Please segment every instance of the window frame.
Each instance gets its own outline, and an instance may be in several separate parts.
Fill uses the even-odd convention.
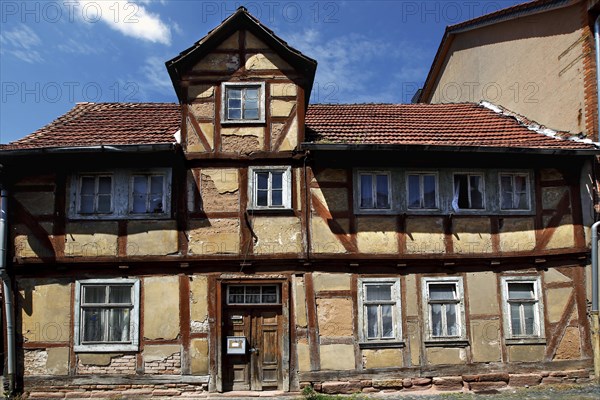
[[[532,204],[531,181],[531,177],[529,172],[523,171],[516,171],[498,170],[498,208],[500,212],[504,213],[525,212],[529,212],[533,210]],[[511,179],[514,189],[514,176],[524,176],[526,179],[526,187],[525,192],[527,196],[527,202],[528,208],[520,209],[522,208],[514,208],[506,209],[502,207],[502,175],[507,175],[511,177]],[[514,190],[512,195],[514,196]]]
[[[404,347],[402,324],[401,295],[401,287],[400,278],[390,277],[383,277],[379,278],[358,278],[357,282],[358,288],[358,306],[359,346],[362,348],[375,347]],[[368,338],[368,330],[366,312],[366,306],[370,304],[380,304],[383,302],[394,305],[392,313],[394,332],[394,337],[386,338]],[[366,292],[365,288],[370,284],[383,284],[391,284],[391,300],[387,301],[375,301],[371,302],[366,299]],[[380,322],[378,317],[378,323]]]
[[[172,180],[172,172],[171,168],[162,167],[160,168],[133,168],[117,169],[95,170],[83,170],[74,172],[68,181],[67,193],[68,197],[67,216],[68,220],[120,220],[167,219],[171,218]],[[163,213],[131,213],[133,205],[132,199],[133,191],[133,176],[139,175],[163,175]],[[80,213],[81,182],[81,178],[88,176],[112,176],[112,183],[111,213]]]
[[[221,103],[220,116],[221,124],[264,124],[266,119],[265,82],[221,82]],[[258,97],[258,119],[228,119],[228,111],[227,94],[228,88],[248,88],[253,87],[258,88],[259,92]],[[243,102],[242,104],[242,111],[243,109]]]
[[[282,304],[281,293],[280,285],[276,284],[228,284],[226,287],[226,305],[245,306],[277,306]],[[258,302],[260,303],[246,303],[230,302],[230,287],[245,287],[243,288],[251,287],[260,287],[261,291],[260,295],[262,299],[262,287],[276,287],[276,295],[277,301],[274,303]],[[246,294],[244,291],[244,297]]]
[[[130,352],[139,350],[139,321],[140,299],[140,280],[135,278],[108,278],[106,279],[90,279],[78,280],[75,282],[74,325],[74,352]],[[84,325],[82,320],[83,316],[82,307],[82,294],[84,286],[96,286],[124,285],[132,286],[132,307],[130,313],[130,318],[129,325],[131,342],[129,343],[114,342],[88,343],[82,343],[82,330]]]
[[[451,181],[450,204],[450,208],[451,212],[468,214],[471,213],[484,213],[488,211],[488,206],[486,184],[486,175],[493,171],[480,170],[468,171],[455,171],[457,170],[451,172],[452,179]],[[468,179],[467,180],[470,189],[471,186],[470,179],[471,176],[480,176],[482,180],[482,208],[455,208],[453,205],[456,190],[455,185],[455,177],[458,175],[467,175]],[[471,203],[471,195],[470,190],[468,190],[469,196],[469,203]],[[458,204],[458,198],[457,200],[457,206]]]
[[[444,346],[445,347],[463,347],[468,346],[467,331],[465,312],[464,285],[462,277],[423,277],[422,282],[421,293],[423,301],[422,302],[424,321],[424,341],[426,347]],[[458,335],[448,336],[433,336],[432,327],[432,314],[430,305],[435,303],[430,302],[429,287],[430,284],[454,284],[456,289],[456,297],[455,304],[457,304],[457,310],[456,314],[457,318]]]
[[[506,344],[512,344],[545,343],[544,309],[543,298],[543,294],[541,284],[541,277],[533,275],[526,275],[522,276],[505,276],[501,277],[502,293],[502,305],[504,328],[504,336]],[[534,323],[534,327],[536,331],[534,335],[514,335],[512,332],[512,322],[510,309],[509,288],[509,283],[532,283],[534,290],[534,315],[535,319]]]
[[[96,216],[109,215],[113,214],[114,210],[114,205],[115,189],[114,178],[112,173],[91,173],[87,174],[79,174],[77,177],[77,183],[76,208],[77,213],[81,215],[90,216]],[[81,212],[82,190],[83,178],[87,177],[94,177],[94,209],[97,209],[99,193],[99,179],[103,177],[108,177],[111,179],[110,206],[110,211],[106,212],[98,212],[96,211],[88,213]]]
[[[393,186],[392,171],[384,169],[357,169],[354,174],[355,186],[354,184],[355,213],[360,214],[389,214],[394,213],[393,194]],[[361,201],[362,186],[361,181],[361,175],[386,175],[388,182],[388,208],[371,208],[361,207],[360,201]],[[372,181],[372,189],[375,189],[374,194],[376,193],[376,179]]]
[[[404,175],[405,183],[405,196],[406,200],[405,204],[405,208],[408,213],[417,213],[422,212],[429,213],[441,210],[440,197],[439,171],[406,170]],[[414,208],[410,207],[410,201],[409,178],[410,175],[415,175],[419,176],[420,190],[420,201],[424,204],[424,185],[420,185],[423,181],[423,176],[427,175],[431,175],[435,177],[435,208],[428,208],[424,207]]]
[[[137,216],[141,215],[145,216],[150,215],[161,215],[165,214],[166,206],[166,200],[167,178],[164,173],[153,172],[149,172],[145,173],[141,172],[139,173],[134,171],[130,174],[129,179],[128,193],[129,197],[128,208],[128,214],[132,216]],[[147,211],[142,213],[133,211],[134,203],[134,181],[136,177],[146,177],[147,183],[147,189],[151,191],[151,178],[157,176],[162,176],[162,196],[163,212],[157,213]],[[150,206],[149,205],[149,195],[152,193],[147,191],[146,194],[146,207]]]
[[[264,210],[267,211],[288,211],[292,209],[292,176],[291,166],[249,166],[248,181],[248,209],[256,211]],[[270,205],[264,206],[257,205],[257,198],[256,194],[257,186],[256,175],[261,172],[266,172],[270,173],[269,178],[269,182],[271,182],[273,172],[283,172],[282,179],[282,206],[274,206]],[[272,187],[269,187],[268,192],[269,199],[272,199]]]

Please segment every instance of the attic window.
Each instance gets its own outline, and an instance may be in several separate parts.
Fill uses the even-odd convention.
[[[264,112],[265,108],[264,83],[222,83],[222,100],[221,123],[261,123],[265,121]]]

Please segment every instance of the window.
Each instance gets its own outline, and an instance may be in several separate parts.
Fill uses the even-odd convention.
[[[540,297],[540,280],[536,277],[502,277],[503,288],[504,310],[506,337],[510,339],[524,339],[539,338],[543,337],[543,328],[542,307]]]
[[[229,285],[227,288],[227,304],[280,304],[279,289],[279,285]]]
[[[131,212],[136,214],[147,213],[164,213],[164,184],[165,180],[163,175],[133,175],[131,187],[132,193]]]
[[[139,342],[138,334],[139,306],[139,280],[131,279],[109,279],[107,280],[84,280],[76,282],[75,317],[75,351],[137,351]]]
[[[82,214],[106,214],[112,212],[112,195],[113,191],[112,184],[112,177],[109,175],[85,175],[80,177],[79,184],[79,201],[78,212]]]
[[[251,181],[249,187],[251,190],[251,208],[256,209],[291,209],[291,167],[250,167],[251,177]]]
[[[398,278],[371,278],[371,279],[359,279],[359,309],[360,341],[364,343],[368,342],[397,343],[401,341],[400,294],[400,282]]]
[[[390,172],[358,172],[358,183],[360,196],[359,199],[359,209],[391,209]]]
[[[425,278],[423,281],[423,288],[426,299],[424,306],[426,307],[426,324],[427,330],[426,335],[427,339],[431,341],[456,340],[465,339],[466,335],[464,327],[464,310],[462,280],[459,278]]]
[[[264,122],[264,83],[249,84],[247,83],[222,83],[223,99],[223,109],[221,115],[221,119],[223,123],[248,122]]]
[[[454,193],[452,202],[452,206],[455,211],[464,210],[472,210],[485,209],[484,178],[482,174],[474,174],[461,173],[457,174],[454,174]]]
[[[76,173],[72,175],[69,184],[69,192],[68,215],[70,219],[86,219],[90,220],[107,219],[162,219],[170,217],[171,190],[171,171],[167,168],[153,168],[151,169],[117,169],[113,170]]]
[[[438,202],[437,175],[432,173],[408,173],[407,179],[408,209],[438,209]]]
[[[529,175],[526,173],[500,173],[500,208],[503,210],[530,210],[529,181]]]

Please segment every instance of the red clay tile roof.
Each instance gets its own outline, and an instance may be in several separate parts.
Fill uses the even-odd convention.
[[[179,105],[172,103],[78,103],[75,107],[62,116],[37,131],[1,148],[3,150],[61,147],[79,147],[105,145],[132,145],[174,143],[175,139],[174,134],[180,129],[181,119]]]
[[[551,137],[528,128],[533,122],[507,111],[470,103],[456,104],[384,104],[310,105],[306,117],[307,136],[306,141],[318,144],[375,144],[483,147],[537,148],[576,150],[596,149],[593,144],[564,139],[559,136],[568,134],[557,132],[558,137]],[[0,147],[0,150],[11,150],[62,147],[79,147],[105,145],[169,144],[175,142],[174,134],[179,130],[181,117],[179,105],[172,103],[81,103],[55,121],[22,139]]]
[[[526,148],[595,149],[594,144],[552,137],[529,129],[525,124],[518,121],[516,114],[506,115],[504,110],[500,113],[482,105],[470,103],[458,104],[400,104],[310,105],[306,116],[307,142],[330,144],[381,144],[404,145],[455,146]]]

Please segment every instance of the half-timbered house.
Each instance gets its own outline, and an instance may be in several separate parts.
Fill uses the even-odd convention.
[[[589,238],[581,220],[593,210],[586,187],[591,161],[598,150],[592,143],[541,128],[525,118],[488,103],[416,105],[308,105],[316,65],[241,8],[198,42],[166,64],[180,104],[137,103],[79,104],[51,124],[22,139],[2,147],[3,216],[7,216],[8,253],[3,264],[6,349],[5,372],[13,386],[37,396],[61,397],[75,391],[84,396],[191,396],[206,391],[296,391],[308,385],[327,393],[374,392],[385,389],[475,390],[563,382],[581,382],[589,380],[592,355],[586,298],[589,293]]]

